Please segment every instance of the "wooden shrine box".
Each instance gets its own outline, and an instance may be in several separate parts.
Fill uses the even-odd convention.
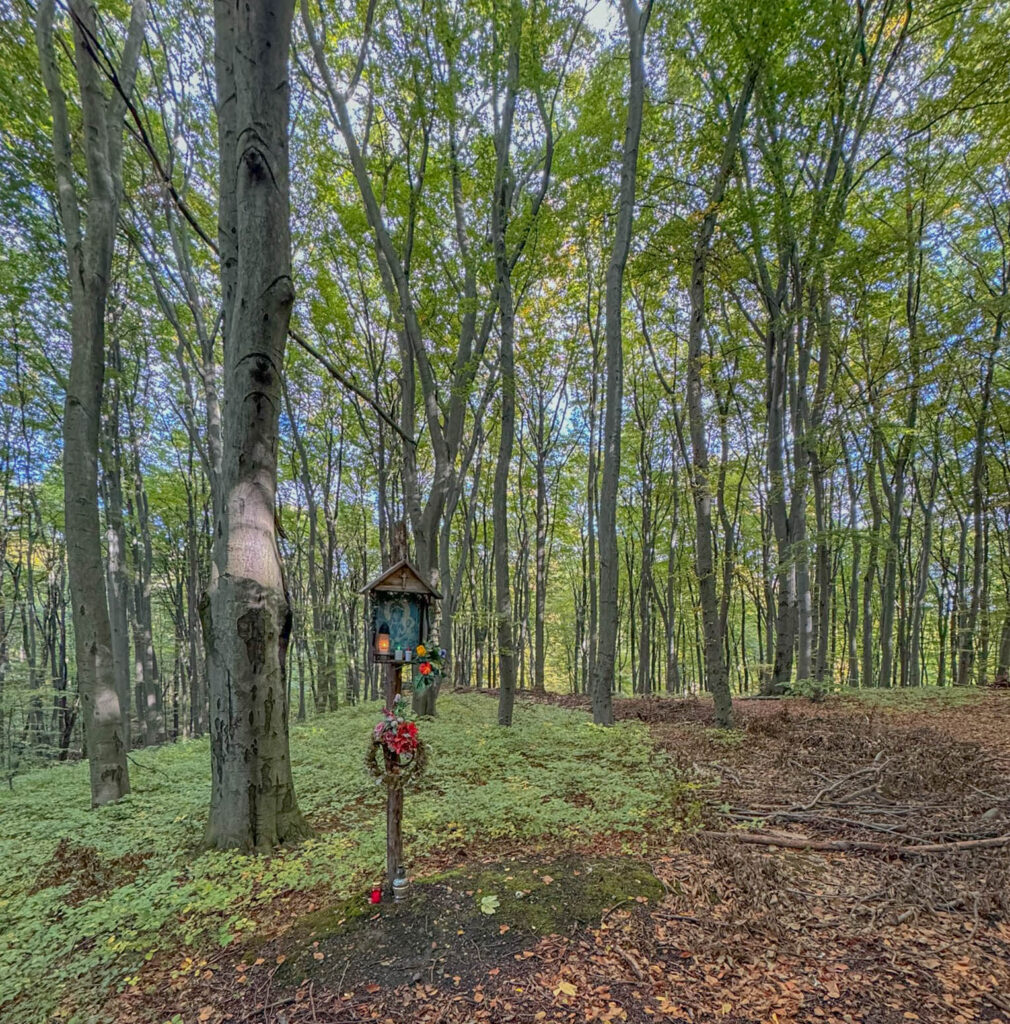
[[[396,563],[359,591],[368,597],[370,609],[370,656],[373,662],[385,664],[408,663],[415,660],[418,645],[427,642],[430,632],[433,602],[441,599],[441,595],[428,584],[411,564],[404,559]]]

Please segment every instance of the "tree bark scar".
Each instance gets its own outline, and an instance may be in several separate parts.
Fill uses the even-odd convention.
[[[272,686],[267,692],[264,702],[264,717],[263,730],[264,734],[269,734],[272,727],[272,718],[275,702]]]
[[[250,374],[253,381],[257,384],[265,388],[270,386],[273,382],[273,369],[271,361],[266,357],[257,358],[254,366]]]
[[[267,163],[262,154],[255,148],[249,147],[243,155],[247,170],[251,179],[255,181],[261,181],[265,180],[269,172],[269,168]]]
[[[237,620],[237,635],[246,643],[247,657],[253,674],[259,674],[264,666],[266,658],[266,635],[265,610],[261,608],[254,608],[249,610]]]

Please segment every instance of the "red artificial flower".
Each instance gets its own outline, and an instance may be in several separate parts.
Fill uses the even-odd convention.
[[[398,754],[413,753],[418,748],[417,727],[413,722],[401,722],[395,731],[391,731],[386,738],[386,743],[389,749]]]
[[[420,663],[419,667],[419,671],[421,675],[426,676],[431,673],[431,666],[430,662],[425,661]]]

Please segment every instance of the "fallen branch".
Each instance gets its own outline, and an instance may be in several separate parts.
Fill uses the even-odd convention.
[[[952,842],[912,845],[898,845],[856,840],[815,840],[796,837],[771,836],[758,833],[704,830],[700,834],[710,838],[730,839],[749,844],[781,847],[790,849],[844,852],[862,850],[894,854],[901,856],[928,854],[970,849],[997,848],[1010,845],[1010,835]]]
[[[989,1001],[998,1008],[1006,1012],[1010,1013],[1010,1000],[995,993],[983,993],[983,997]]]
[[[866,774],[871,773],[878,775],[889,762],[888,758],[881,761],[882,752],[879,752],[871,764],[862,767],[834,781],[819,791],[808,804],[794,806],[789,810],[798,811],[809,811],[822,799],[829,794],[834,792],[847,782]],[[859,790],[850,797],[860,795],[875,787],[876,783],[872,785]]]

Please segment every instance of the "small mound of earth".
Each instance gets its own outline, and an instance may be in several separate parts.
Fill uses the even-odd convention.
[[[598,922],[607,911],[619,905],[656,903],[664,894],[662,884],[644,863],[630,859],[590,859],[573,857],[554,861],[516,860],[462,869],[412,884],[405,900],[372,906],[362,898],[306,915],[285,937],[286,959],[274,978],[275,986],[289,987],[311,981],[319,986],[348,993],[370,985],[393,987],[407,983],[422,983],[442,988],[469,987],[483,980],[491,970],[549,934],[566,934]],[[292,954],[292,939],[299,949]]]

